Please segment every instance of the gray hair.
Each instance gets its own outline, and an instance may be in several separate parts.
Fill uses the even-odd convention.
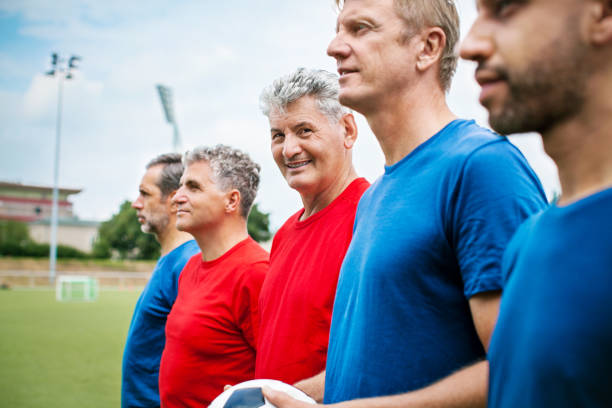
[[[276,110],[283,114],[288,105],[304,96],[311,96],[315,98],[320,111],[324,114],[332,121],[337,122],[346,114],[351,112],[349,109],[341,105],[338,100],[339,90],[338,75],[322,70],[298,68],[295,72],[277,79],[269,86],[264,89],[260,97],[260,107],[264,115],[269,116],[271,111]]]
[[[164,199],[170,194],[178,189],[180,185],[180,179],[183,173],[184,169],[182,162],[182,156],[178,153],[165,153],[167,154],[162,154],[151,160],[146,166],[147,170],[154,166],[162,165],[164,166],[157,182],[157,185],[161,192]]]
[[[188,166],[193,163],[202,161],[207,163],[210,167],[213,173],[214,180],[218,185],[221,190],[227,191],[231,189],[235,189],[239,191],[241,196],[240,205],[240,214],[246,219],[256,196],[260,180],[260,173],[261,167],[256,163],[245,153],[237,149],[224,145],[217,145],[214,147],[209,147],[201,146],[185,153],[183,159],[184,166]]]

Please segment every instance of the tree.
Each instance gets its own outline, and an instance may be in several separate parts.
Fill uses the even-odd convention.
[[[118,254],[121,259],[131,258],[140,259],[157,259],[160,255],[160,247],[154,236],[150,234],[143,233],[135,211],[131,206],[130,201],[124,201],[121,205],[118,213],[114,215],[111,219],[101,224],[98,233],[98,238],[94,244],[93,253],[95,257],[102,258],[110,257],[114,251]]]
[[[22,245],[30,240],[28,227],[26,223],[16,221],[8,220],[0,220],[0,244],[13,243],[17,245]]]
[[[134,259],[157,259],[160,255],[160,246],[153,235],[142,232],[136,214],[129,201],[124,201],[121,205],[119,211],[109,220],[101,224],[98,233],[98,237],[93,247],[93,256],[97,258],[110,258],[114,252],[122,259],[130,258]],[[261,212],[255,203],[250,213],[247,224],[248,232],[257,242],[263,242],[269,240],[272,236],[269,227],[269,214]]]
[[[249,215],[247,223],[247,227],[249,235],[257,242],[265,242],[271,239],[272,235],[269,229],[269,213],[264,213],[259,210],[257,204],[254,204]]]

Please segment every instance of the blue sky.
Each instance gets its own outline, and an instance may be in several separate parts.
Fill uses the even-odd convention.
[[[144,166],[149,159],[171,149],[172,129],[165,121],[154,85],[161,83],[173,88],[176,114],[185,149],[204,144],[226,143],[246,150],[262,167],[262,182],[257,201],[262,209],[271,213],[273,227],[277,229],[289,215],[301,207],[298,194],[287,187],[272,160],[269,148],[267,119],[258,111],[259,92],[274,79],[302,66],[335,71],[335,62],[324,52],[334,33],[336,15],[332,0],[229,0],[218,2],[195,0],[125,2],[121,1],[70,0],[0,0],[0,173],[0,179],[51,186],[52,180],[58,80],[43,75],[49,68],[51,52],[58,52],[65,57],[78,54],[82,59],[76,79],[65,83],[62,126],[60,186],[83,188],[83,192],[73,197],[76,212],[81,218],[103,220],[116,212],[120,203],[135,196]],[[461,62],[449,96],[449,105],[460,116],[473,118],[486,126],[486,112],[477,103],[478,88],[473,78],[473,65]],[[358,172],[373,182],[383,170],[382,154],[364,119],[358,116],[360,134],[353,158]],[[556,170],[551,160],[543,154],[539,136],[512,137],[538,173],[548,193],[559,190]],[[475,14],[473,1],[458,1],[464,35]]]

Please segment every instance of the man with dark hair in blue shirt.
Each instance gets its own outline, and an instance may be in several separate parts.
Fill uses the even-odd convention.
[[[132,407],[160,407],[158,381],[160,359],[165,343],[165,329],[166,319],[177,296],[178,280],[181,271],[189,258],[200,251],[191,234],[176,230],[176,204],[172,204],[171,199],[178,188],[183,169],[181,154],[163,154],[149,162],[139,188],[139,196],[131,205],[136,211],[143,232],[154,234],[161,246],[161,256],[149,281],[137,302],[128,334],[123,359],[121,402],[123,408]]]
[[[541,133],[545,150],[557,164],[562,190],[561,198],[544,212],[533,217],[523,224],[508,246],[503,262],[504,290],[499,316],[489,350],[490,373],[488,406],[495,408],[524,407],[612,407],[612,382],[610,372],[612,364],[612,10],[611,0],[574,0],[486,1],[478,0],[479,15],[462,47],[462,57],[478,62],[475,79],[483,86],[479,101],[489,110],[491,127],[503,134],[535,131]]]

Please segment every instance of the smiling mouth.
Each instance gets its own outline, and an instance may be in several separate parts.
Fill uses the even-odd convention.
[[[359,71],[356,70],[347,69],[343,68],[339,68],[338,70],[338,74],[342,77],[349,74],[354,73]]]
[[[287,165],[285,166],[291,169],[295,169],[303,167],[312,162],[310,161],[312,160],[303,160],[305,161],[300,161],[288,163],[284,164]]]

